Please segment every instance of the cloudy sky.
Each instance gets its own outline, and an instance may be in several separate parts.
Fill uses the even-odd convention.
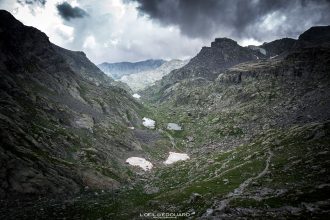
[[[242,45],[259,44],[283,37],[291,37],[295,38],[303,31],[314,25],[330,25],[330,0],[210,0],[64,0],[0,0],[0,8],[8,10],[18,19],[26,25],[33,26],[46,33],[52,42],[67,49],[84,51],[91,60],[97,64],[102,62],[137,61],[152,58],[170,59],[174,58],[185,59],[193,56],[198,53],[202,46],[209,46],[211,41],[216,37],[229,37],[237,41]]]

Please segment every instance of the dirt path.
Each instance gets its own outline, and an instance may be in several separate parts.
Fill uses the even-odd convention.
[[[219,202],[217,202],[216,208],[213,210],[220,212],[224,210],[228,205],[230,201],[239,196],[243,194],[244,190],[249,186],[251,182],[262,177],[263,176],[268,172],[271,159],[273,157],[273,153],[269,148],[268,152],[268,156],[267,158],[265,167],[257,176],[246,179],[243,183],[240,184],[238,188],[234,189],[234,191],[227,194],[224,199]]]

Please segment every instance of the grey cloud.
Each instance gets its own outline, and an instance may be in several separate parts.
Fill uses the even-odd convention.
[[[46,0],[17,0],[17,2],[21,4],[34,5],[40,5],[44,6],[46,4]]]
[[[155,1],[145,0],[133,0],[139,3],[138,9],[141,13],[146,15],[164,25],[174,25],[178,26],[183,34],[193,38],[208,38],[218,33],[226,33],[231,37],[238,38],[249,37],[257,39],[263,38],[261,28],[262,21],[269,15],[277,12],[279,16],[286,15],[286,21],[279,27],[275,27],[274,33],[280,33],[286,35],[292,35],[302,31],[309,25],[330,24],[330,0],[253,0],[249,1],[245,0],[162,0]],[[276,20],[270,21],[276,23]]]
[[[68,20],[75,18],[81,18],[87,16],[88,14],[86,11],[78,7],[72,7],[69,3],[65,2],[62,3],[57,5],[57,9],[60,15],[63,19]]]

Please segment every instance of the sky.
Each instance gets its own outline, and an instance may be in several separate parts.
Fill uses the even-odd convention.
[[[297,38],[302,32],[315,25],[330,25],[330,0],[181,0],[0,0],[0,8],[9,11],[19,20],[26,25],[33,26],[46,33],[49,37],[51,42],[67,49],[78,51],[84,51],[91,60],[97,64],[104,62],[139,61],[147,59],[187,59],[196,55],[203,46],[208,46],[217,37],[228,37],[234,39],[242,46],[257,45],[277,39],[287,37]]]

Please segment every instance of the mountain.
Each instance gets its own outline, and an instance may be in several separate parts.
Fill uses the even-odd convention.
[[[312,27],[308,30],[299,36],[299,40],[311,43],[318,44],[325,43],[329,43],[330,33],[330,26],[315,26],[317,27]]]
[[[152,198],[153,204],[159,204],[156,208],[144,208],[149,212],[160,212],[171,208],[175,212],[180,211],[194,213],[195,219],[282,218],[326,218],[329,214],[329,178],[330,104],[330,40],[329,36],[330,30],[326,27],[312,28],[301,35],[298,40],[284,39],[268,43],[260,46],[273,55],[282,54],[275,59],[266,56],[262,59],[252,60],[223,68],[219,65],[213,72],[209,72],[205,64],[192,61],[200,59],[200,53],[189,63],[195,70],[188,72],[186,66],[172,72],[157,83],[140,93],[146,102],[152,103],[157,109],[161,118],[165,121],[169,118],[183,126],[184,130],[176,140],[193,159],[170,168],[161,170],[147,183],[153,187],[158,187],[160,192]],[[222,59],[220,51],[207,59],[212,60]],[[204,72],[200,73],[199,65],[205,67]],[[215,63],[207,60],[203,61],[209,64]],[[210,73],[217,77],[209,77]],[[236,54],[232,55],[236,59]]]
[[[211,47],[203,47],[201,51],[193,58],[190,61],[186,66],[186,69],[205,68],[211,71],[227,68],[236,64],[257,59],[250,49],[242,47],[236,43],[237,42],[227,38],[216,38],[214,42],[211,43]]]
[[[297,39],[282,39],[257,46],[242,47],[230,39],[216,39],[209,48],[204,48],[186,65],[174,70],[139,93],[141,97],[138,101],[91,63],[83,53],[66,50],[51,43],[46,35],[34,28],[24,26],[6,11],[0,11],[0,165],[0,219],[131,219],[168,217],[190,219],[326,219],[329,215],[330,109],[330,37],[328,27],[316,27],[308,30]]]
[[[207,84],[212,81],[213,81],[224,71],[238,64],[245,63],[254,63],[256,62],[262,64],[264,61],[276,58],[277,59],[283,59],[291,53],[316,43],[317,41],[319,46],[321,42],[316,39],[322,39],[326,42],[329,42],[328,32],[329,26],[324,26],[326,27],[312,28],[301,35],[298,40],[289,38],[285,38],[266,43],[260,46],[254,46],[242,47],[232,40],[225,38],[218,38],[213,42],[211,43],[211,47],[203,47],[201,51],[185,66],[179,69],[173,71],[154,85],[145,90],[145,95],[154,100],[162,101],[168,98],[168,97],[173,98],[176,91],[182,85],[184,81],[188,81],[197,85]],[[304,39],[306,35],[310,35],[309,40]]]
[[[162,79],[165,79],[160,82],[165,88],[170,84],[176,84],[174,83],[187,78],[196,78],[200,77],[206,80],[214,80],[217,76],[219,71],[223,70],[230,67],[243,62],[246,62],[260,59],[266,57],[259,50],[255,50],[238,45],[236,41],[226,38],[218,38],[213,42],[211,43],[211,47],[203,47],[199,53],[188,62],[188,64],[181,68],[173,71],[169,74]]]
[[[167,61],[159,59],[153,60],[154,59],[150,59],[148,60],[137,62],[126,62],[112,63],[108,63],[106,62],[98,65],[99,68],[105,73],[110,76],[114,79],[119,79],[123,76],[141,72],[143,71],[152,70],[157,68],[166,62]]]
[[[166,62],[157,68],[152,70],[144,71],[133,74],[123,76],[118,80],[125,83],[133,90],[136,91],[141,90],[145,88],[154,84],[154,82],[158,81],[159,80],[164,76],[168,74],[172,71],[180,68],[187,64],[190,60],[171,60]]]
[[[144,154],[141,146],[145,146],[144,140],[137,137],[146,109],[127,92],[121,88],[114,85],[114,81],[97,68],[86,56],[83,52],[70,51],[59,47],[51,43],[46,35],[35,28],[25,26],[6,11],[0,10],[0,100],[1,104],[0,111],[0,159],[1,163],[0,176],[0,199],[7,198],[25,197],[32,198],[48,195],[66,195],[78,193],[85,189],[113,190],[117,188],[128,180],[132,173],[125,163],[128,156],[136,151]],[[134,131],[127,127],[136,127]],[[162,138],[154,137],[155,141]],[[149,147],[154,143],[149,141]]]
[[[269,43],[265,43],[259,47],[264,49],[266,54],[265,54],[267,58],[278,56],[285,52],[287,52],[291,50],[294,46],[297,40],[289,38],[285,38],[277,40],[276,40]]]

